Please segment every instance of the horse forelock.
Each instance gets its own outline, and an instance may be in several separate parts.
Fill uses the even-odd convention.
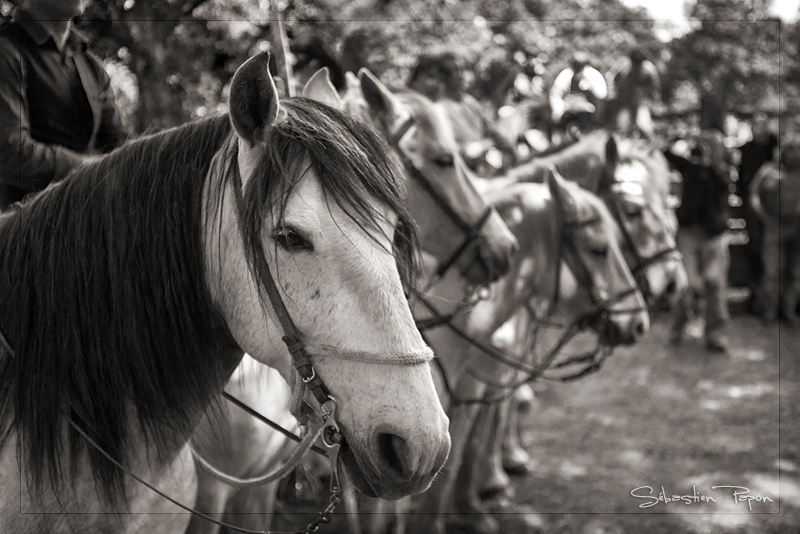
[[[413,223],[405,203],[405,183],[399,166],[382,139],[372,128],[333,109],[308,99],[298,98],[281,102],[287,112],[286,119],[272,126],[266,134],[265,150],[247,183],[240,215],[242,236],[252,273],[258,278],[253,259],[263,253],[261,239],[264,221],[268,212],[273,211],[279,222],[295,185],[310,169],[318,179],[325,197],[341,208],[358,226],[373,237],[385,215],[383,207],[398,215],[392,252],[395,257],[404,284],[411,284],[416,272],[416,237]]]
[[[637,139],[623,139],[618,142],[619,156],[618,169],[628,166],[628,170],[638,164],[642,166],[643,172],[633,172],[626,174],[624,178],[630,180],[640,179],[644,197],[648,200],[648,204],[657,210],[668,209],[667,200],[670,188],[670,180],[668,163],[661,153],[648,141]]]
[[[203,185],[212,156],[231,134],[227,117],[215,117],[155,134],[129,143],[97,162],[76,169],[68,179],[36,196],[0,221],[0,325],[16,355],[0,359],[0,377],[5,391],[0,399],[0,417],[6,432],[16,431],[31,487],[40,495],[47,481],[55,491],[72,476],[85,450],[99,492],[112,502],[125,497],[122,473],[85,442],[73,428],[64,428],[69,417],[117,459],[125,461],[132,443],[129,429],[131,408],[145,432],[146,447],[154,446],[159,460],[169,460],[178,439],[189,435],[197,412],[205,409],[231,369],[218,358],[222,342],[229,342],[226,328],[214,311],[206,285],[201,222]],[[61,458],[64,450],[72,451],[69,460]]]
[[[573,182],[567,182],[566,186],[572,190],[572,196],[579,210],[590,212],[595,216],[599,217],[599,227],[608,229],[611,233],[611,237],[619,243],[622,237],[621,231],[616,220],[603,200],[594,193],[589,190],[584,188]],[[576,221],[570,221],[580,223],[583,219]]]

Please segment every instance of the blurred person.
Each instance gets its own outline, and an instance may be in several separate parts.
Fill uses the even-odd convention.
[[[740,147],[741,160],[738,169],[737,191],[742,200],[742,211],[746,226],[748,237],[748,241],[744,246],[748,267],[748,288],[750,292],[748,307],[750,312],[760,315],[764,312],[764,303],[759,300],[761,283],[763,272],[762,258],[763,238],[763,224],[759,215],[754,211],[750,199],[750,185],[758,170],[763,164],[773,161],[778,143],[777,137],[774,133],[770,132],[767,114],[755,112],[751,121],[752,138]]]
[[[579,116],[589,116],[589,124],[584,126],[595,126],[599,124],[602,118],[606,101],[608,97],[608,87],[602,74],[591,65],[588,55],[582,52],[576,52],[571,59],[570,66],[562,70],[556,77],[549,91],[549,100],[552,124],[563,127],[572,119]]]
[[[350,72],[357,74],[361,68],[366,68],[377,77],[381,78],[386,64],[386,57],[382,39],[375,32],[365,29],[360,29],[354,31],[346,36],[341,44],[340,57],[341,69],[343,73]]]
[[[717,99],[709,97],[703,99],[701,111],[701,132],[694,140],[694,145],[688,157],[665,151],[665,157],[683,176],[681,203],[675,210],[679,225],[677,244],[682,255],[689,280],[690,289],[678,299],[672,310],[670,341],[674,346],[682,343],[686,326],[699,304],[703,300],[705,317],[704,344],[709,351],[723,353],[728,351],[727,330],[730,319],[727,297],[730,258],[726,233],[730,215],[729,196],[732,184],[728,150],[724,144],[724,127],[725,109]]]
[[[564,124],[576,117],[583,116],[589,116],[589,124],[583,125],[589,127],[598,125],[602,118],[608,93],[608,85],[600,72],[592,66],[588,56],[583,52],[575,52],[570,62],[570,66],[558,73],[549,91],[550,118],[555,126],[568,126]]]
[[[750,206],[763,225],[762,250],[763,274],[759,290],[759,299],[763,304],[763,316],[766,322],[775,321],[779,310],[790,325],[800,326],[800,319],[797,315],[797,308],[800,303],[800,137],[796,134],[785,135],[781,145],[777,162],[764,162],[749,185],[748,194]]]
[[[83,0],[19,0],[10,21],[0,26],[0,211],[29,194],[42,190],[51,183],[61,180],[76,166],[120,145],[126,140],[128,133],[121,123],[109,77],[100,60],[87,50],[87,39],[72,28],[72,19],[82,14],[85,6]]]
[[[660,100],[661,86],[658,70],[654,64],[648,60],[644,52],[636,49],[629,56],[629,61],[613,68],[609,75],[612,80],[617,103],[617,108],[615,116],[615,127],[617,131],[626,136],[631,136],[636,130],[647,138],[653,138],[653,124],[650,109],[652,104]]]
[[[507,161],[500,166],[516,164],[518,156],[514,143],[499,131],[480,102],[474,97],[463,90],[463,81],[461,71],[454,57],[450,53],[437,56],[428,56],[421,59],[413,70],[407,83],[409,88],[422,94],[442,106],[449,120],[462,155],[469,165],[474,168],[492,146],[502,153]]]

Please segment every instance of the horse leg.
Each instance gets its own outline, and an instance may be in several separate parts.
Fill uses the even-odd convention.
[[[272,522],[278,487],[278,481],[262,486],[241,489],[231,499],[225,514],[226,522],[240,528],[259,531],[268,531]]]
[[[437,534],[444,534],[446,530],[446,515],[459,467],[462,462],[462,457],[477,410],[477,405],[457,405],[448,410],[448,416],[450,420],[451,448],[448,460],[428,491],[413,500],[413,510],[408,519],[409,531],[414,533]]]
[[[194,506],[195,510],[206,515],[215,520],[222,521],[225,510],[232,488],[213,477],[201,467],[197,467],[197,495]],[[217,534],[220,529],[219,525],[192,513],[185,534]]]
[[[481,482],[477,490],[481,498],[486,500],[505,495],[510,498],[513,494],[513,489],[510,478],[504,470],[502,464],[502,452],[504,432],[506,425],[510,399],[501,403],[483,407],[482,411],[486,412],[485,417],[482,421],[484,427],[483,432],[485,437],[483,442],[486,449],[485,454],[478,457],[475,461],[481,461],[482,470]],[[482,431],[478,430],[475,434],[477,436]]]
[[[507,474],[521,476],[529,474],[532,470],[531,464],[532,460],[528,452],[520,443],[519,417],[522,411],[527,412],[532,409],[534,399],[533,391],[526,385],[516,391],[508,408],[507,423],[505,431],[505,437],[503,442],[502,453],[503,458],[502,463]]]
[[[342,484],[343,488],[343,500],[348,530],[348,534],[362,534],[360,515],[361,507],[359,503],[359,499],[355,488],[350,482],[345,473],[341,473]]]
[[[499,532],[499,525],[479,498],[476,483],[476,474],[481,474],[483,465],[481,461],[489,451],[490,447],[488,440],[492,420],[496,412],[493,406],[482,406],[477,416],[472,433],[467,441],[464,452],[463,459],[457,473],[454,495],[454,503],[458,521],[472,532],[479,534],[494,534]]]

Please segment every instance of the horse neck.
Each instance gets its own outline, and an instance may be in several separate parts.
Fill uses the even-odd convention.
[[[159,458],[169,459],[181,449],[192,429],[241,358],[233,348],[228,331],[208,299],[199,239],[199,192],[203,182],[195,176],[168,176],[165,169],[189,166],[197,154],[175,153],[172,165],[157,159],[148,170],[138,168],[127,158],[135,148],[124,148],[43,193],[0,220],[0,325],[16,354],[0,359],[0,376],[4,376],[4,393],[0,398],[0,420],[21,412],[27,417],[14,420],[24,454],[30,455],[32,468],[42,470],[42,483],[56,467],[51,459],[64,450],[63,432],[67,429],[71,445],[90,446],[66,424],[69,418],[81,420],[87,432],[106,444],[123,461],[131,454],[137,425],[146,428]],[[111,492],[123,476],[94,454],[90,466],[102,488]],[[151,152],[154,148],[144,140],[133,158]],[[181,140],[167,137],[157,139],[167,143]]]
[[[492,286],[492,298],[477,305],[469,317],[467,330],[486,340],[518,310],[531,302],[535,303],[537,308],[541,305],[547,306],[555,294],[554,290],[560,265],[559,248],[561,227],[552,200],[543,184],[527,184],[500,192],[493,200],[497,202],[513,201],[516,190],[525,189],[519,208],[523,217],[506,217],[506,223],[519,242],[520,248],[515,255],[508,274]]]

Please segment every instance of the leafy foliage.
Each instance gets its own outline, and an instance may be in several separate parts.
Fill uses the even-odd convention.
[[[477,96],[499,106],[518,72],[524,72],[545,90],[576,50],[586,52],[600,72],[607,72],[636,48],[644,50],[660,69],[669,109],[680,112],[697,108],[700,95],[717,92],[731,109],[797,109],[800,102],[800,64],[797,60],[800,26],[768,18],[768,0],[694,0],[688,13],[693,24],[692,31],[665,44],[657,25],[642,8],[631,8],[618,0],[369,0],[281,0],[290,41],[304,35],[320,36],[341,57],[344,38],[360,30],[371,37],[363,56],[389,85],[403,85],[420,56],[449,52],[460,60],[466,84]],[[109,65],[124,111],[133,127],[139,132],[180,123],[203,114],[225,109],[226,86],[237,66],[256,50],[271,49],[270,0],[88,0],[88,9],[77,25],[92,37],[93,47]],[[7,15],[12,7],[8,0],[0,0],[0,14]]]

